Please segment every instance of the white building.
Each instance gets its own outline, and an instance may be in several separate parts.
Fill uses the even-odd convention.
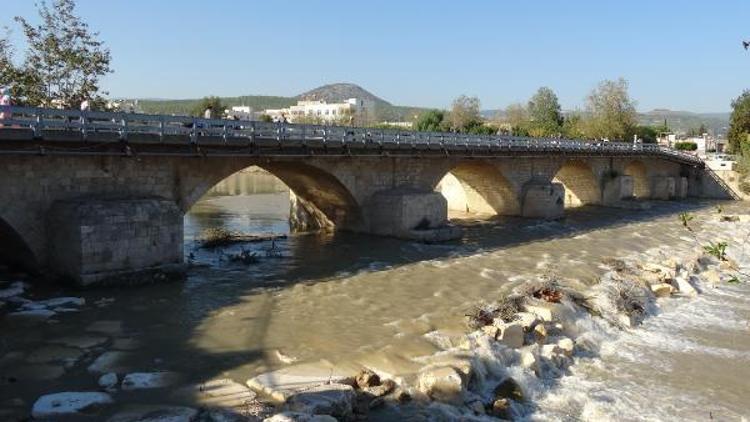
[[[263,112],[270,116],[274,121],[303,122],[340,123],[366,122],[372,113],[373,107],[372,102],[354,98],[350,98],[343,102],[339,103],[330,103],[320,100],[314,100],[298,101],[297,105],[294,105],[287,108],[277,109],[268,109]]]
[[[248,106],[232,106],[231,109],[226,111],[227,118],[236,118],[239,120],[255,120],[255,113],[253,108]]]

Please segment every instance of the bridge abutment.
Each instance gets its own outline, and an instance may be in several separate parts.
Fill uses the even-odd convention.
[[[49,255],[49,264],[54,273],[81,286],[96,284],[138,284],[178,277],[183,273],[183,220],[181,211],[173,201],[156,198],[138,199],[82,199],[55,202],[48,211]]]
[[[405,189],[394,189],[375,193],[365,205],[365,213],[369,226],[367,232],[371,234],[423,241],[443,241],[455,239],[461,237],[463,231],[458,227],[449,225],[447,215],[448,206],[445,198],[438,192],[427,192]]]
[[[564,216],[565,194],[565,189],[562,183],[554,182],[550,183],[534,182],[529,182],[524,188],[522,207],[522,216],[527,218],[556,219]]]

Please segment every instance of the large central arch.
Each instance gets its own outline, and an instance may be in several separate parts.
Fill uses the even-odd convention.
[[[457,164],[444,176],[435,188],[443,194],[448,202],[449,209],[468,212],[473,214],[496,215],[520,215],[520,202],[515,189],[498,167],[483,161],[465,161]]]
[[[601,204],[601,191],[600,184],[591,168],[586,162],[578,160],[571,160],[565,162],[557,171],[552,181],[562,183],[565,189],[565,208],[578,207],[591,204]]]
[[[248,167],[257,166],[281,180],[291,191],[292,203],[298,210],[308,214],[314,221],[313,225],[306,227],[347,229],[356,230],[360,228],[363,223],[361,207],[349,190],[336,176],[316,166],[299,162],[250,162],[239,166],[234,165],[213,171],[213,177],[207,177],[195,183],[181,203],[183,208],[186,212],[213,187],[229,177]]]

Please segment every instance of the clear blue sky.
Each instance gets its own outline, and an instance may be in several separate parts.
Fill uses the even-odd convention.
[[[459,94],[478,95],[484,109],[504,107],[516,101],[526,101],[540,85],[555,89],[565,110],[582,106],[585,95],[602,79],[626,78],[640,110],[663,108],[704,112],[729,110],[729,101],[750,85],[750,53],[742,50],[741,39],[750,39],[750,0],[706,1],[435,1],[240,1],[78,0],[78,11],[112,50],[114,74],[106,78],[104,85],[114,97],[190,98],[213,94],[225,96],[257,94],[290,96],[329,82],[354,82],[394,104],[445,107]],[[0,26],[10,25],[19,41],[20,36],[11,16],[36,17],[32,0],[2,0]]]

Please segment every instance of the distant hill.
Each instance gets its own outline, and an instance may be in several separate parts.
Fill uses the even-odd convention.
[[[221,97],[222,103],[229,107],[242,105],[249,106],[256,110],[273,109],[281,108],[296,104],[298,100],[323,100],[327,102],[337,102],[352,98],[358,98],[373,101],[375,118],[379,121],[410,121],[427,108],[403,106],[396,106],[376,96],[358,85],[349,83],[336,83],[322,86],[293,97],[271,96],[256,96],[252,95],[235,97]],[[184,115],[188,115],[197,107],[201,100],[197,99],[169,100],[161,99],[138,99],[138,110],[147,113],[158,113]]]
[[[666,120],[667,124],[671,130],[678,132],[686,132],[691,129],[697,129],[703,124],[711,133],[722,135],[726,134],[729,124],[730,113],[696,113],[685,111],[676,111],[665,109],[657,109],[643,113],[639,113],[639,123],[643,125],[655,125],[662,124]]]
[[[330,103],[342,101],[351,98],[355,98],[373,102],[377,105],[391,106],[390,103],[376,96],[358,85],[350,83],[335,83],[322,86],[311,90],[301,94],[296,97],[301,100],[322,100]]]

